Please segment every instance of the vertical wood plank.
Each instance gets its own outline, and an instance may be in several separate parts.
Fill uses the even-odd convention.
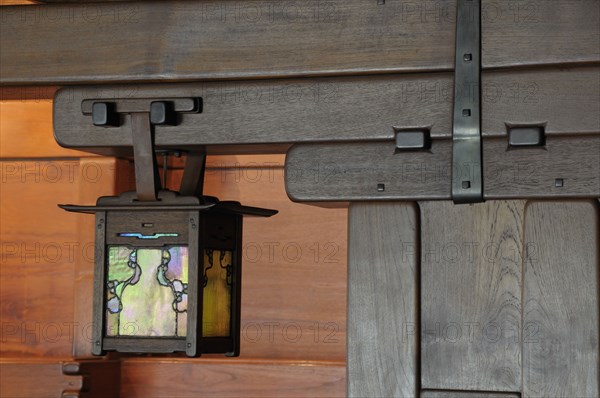
[[[521,277],[524,201],[494,201],[468,206],[456,206],[449,202],[421,202],[422,243],[421,258],[421,355],[422,389],[436,389],[519,392],[521,388],[521,347],[518,339],[521,322]]]
[[[349,212],[349,267],[347,364],[348,368],[348,393],[350,397],[385,396],[412,397],[416,396],[417,366],[417,272],[418,264],[417,247],[418,211],[414,203],[364,203],[351,205]]]
[[[597,397],[599,393],[598,304],[599,231],[598,204],[594,202],[532,202],[527,205],[525,224],[525,241],[527,247],[524,264],[523,371],[523,392],[525,397]]]

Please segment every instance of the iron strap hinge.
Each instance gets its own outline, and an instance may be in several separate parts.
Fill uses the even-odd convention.
[[[480,0],[458,0],[457,5],[456,40],[454,96],[452,147],[452,198],[455,203],[474,203],[483,201],[483,176],[481,130],[481,8]]]

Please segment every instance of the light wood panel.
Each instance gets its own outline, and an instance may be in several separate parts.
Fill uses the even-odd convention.
[[[72,376],[64,375],[62,371],[64,363],[56,359],[30,359],[26,361],[0,359],[0,394],[2,397],[19,398],[36,398],[61,397],[64,391],[79,391],[83,385],[83,378],[80,376]]]
[[[527,247],[523,264],[524,268],[523,357],[523,397],[590,397],[599,395],[599,335],[598,276],[600,239],[599,230],[599,205],[595,202],[530,202],[527,207],[525,222],[525,242]]]
[[[522,248],[523,234],[524,201],[501,201],[467,206],[456,206],[449,202],[420,202],[422,243],[421,252],[421,386],[425,389],[437,389],[517,392],[521,390],[521,346],[519,340],[521,325]]]
[[[253,361],[238,360],[225,362],[204,359],[192,361],[163,360],[157,359],[129,359],[122,362],[122,384],[121,395],[127,397],[161,398],[167,396],[175,396],[179,398],[204,397],[305,397],[345,397],[345,368],[342,363],[331,362]]]
[[[63,148],[58,145],[53,137],[52,122],[52,100],[44,100],[33,99],[29,100],[9,100],[0,102],[0,157],[5,158],[72,157],[90,156],[79,151]]]
[[[68,214],[57,207],[58,203],[78,202],[78,185],[81,179],[78,160],[16,161],[1,160],[2,178],[0,194],[1,210],[0,234],[2,243],[2,262],[0,268],[0,281],[2,296],[2,313],[3,336],[2,353],[4,357],[25,356],[70,356],[72,336],[83,331],[73,323],[73,275],[76,255],[84,248],[77,235],[78,215]]]
[[[411,397],[417,395],[418,318],[417,314],[418,278],[418,211],[414,203],[383,203],[379,204],[352,204],[349,211],[348,342],[347,351],[348,381],[348,393],[349,397],[392,396]]]

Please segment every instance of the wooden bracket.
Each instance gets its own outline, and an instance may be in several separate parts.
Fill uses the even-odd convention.
[[[92,116],[93,126],[112,128],[121,126],[123,116],[128,114],[130,118],[129,122],[131,126],[133,153],[134,157],[137,200],[145,202],[158,201],[157,194],[161,186],[155,153],[154,136],[154,126],[176,126],[178,122],[178,113],[201,113],[202,105],[201,98],[178,98],[162,100],[142,99],[119,99],[111,101],[84,100],[81,105],[83,114]],[[182,188],[187,195],[197,195],[201,196],[204,170],[204,155],[199,156],[195,153],[188,157],[184,182]]]

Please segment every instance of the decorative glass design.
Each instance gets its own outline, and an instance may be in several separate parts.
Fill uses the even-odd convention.
[[[171,337],[186,336],[187,320],[188,247],[184,246],[175,246],[159,248],[134,248],[127,246],[108,246],[108,257],[106,311],[106,336],[154,336]]]
[[[204,251],[204,269],[202,282],[203,284],[203,317],[202,332],[204,337],[226,337],[230,336],[231,309],[231,293],[233,273],[232,264],[232,252],[230,251],[208,249]]]

